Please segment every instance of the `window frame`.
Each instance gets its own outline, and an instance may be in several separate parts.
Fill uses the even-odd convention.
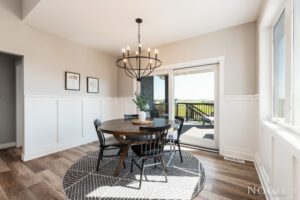
[[[293,41],[292,45],[293,55],[293,59],[292,80],[293,96],[292,100],[293,114],[292,122],[299,132],[300,134],[300,89],[299,91],[300,85],[300,80],[296,78],[297,76],[297,72],[299,75],[300,71],[300,57],[299,59],[300,53],[300,46],[295,47],[294,43],[295,44],[299,44],[300,38],[299,34],[300,32],[300,20],[299,18],[300,14],[300,10],[299,6],[300,4],[300,0],[293,0],[292,4],[293,12],[292,16],[293,20],[293,26],[292,24],[293,32],[292,30],[293,36]],[[298,7],[297,11],[296,12],[295,8]],[[297,3],[294,2],[298,1],[297,2]],[[297,26],[297,28],[294,27]],[[297,37],[295,36],[298,35]]]
[[[293,122],[293,73],[292,75],[293,69],[293,0],[287,0],[282,6],[279,10],[278,14],[275,17],[271,26],[272,52],[272,62],[271,60],[272,66],[271,74],[272,80],[272,89],[271,93],[272,93],[271,103],[272,107],[271,112],[271,120],[275,123],[280,124],[284,126],[290,126],[294,125]],[[274,116],[274,58],[274,42],[273,31],[275,26],[283,13],[284,15],[284,33],[285,39],[284,43],[285,61],[285,91],[284,114],[284,118],[279,118]]]

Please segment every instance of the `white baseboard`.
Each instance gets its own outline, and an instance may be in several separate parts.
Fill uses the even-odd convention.
[[[0,149],[10,148],[11,147],[15,147],[16,146],[16,142],[9,142],[11,143],[0,144]]]
[[[25,161],[31,160],[37,158],[51,154],[61,151],[76,147],[82,145],[93,142],[99,140],[96,138],[80,138],[78,139],[66,144],[58,144],[48,145],[44,147],[39,148],[31,151],[32,152],[27,153],[23,153],[21,157],[22,160]]]
[[[271,183],[270,182],[269,178],[264,169],[261,165],[261,162],[258,154],[256,153],[254,157],[254,164],[260,180],[262,186],[265,192],[265,196],[267,200],[278,200],[278,199],[274,193],[271,191],[273,191],[269,183]]]
[[[254,157],[253,152],[250,151],[250,150],[237,147],[229,146],[225,146],[224,145],[223,150],[221,155],[225,157],[228,157],[240,159],[250,161],[254,161]]]

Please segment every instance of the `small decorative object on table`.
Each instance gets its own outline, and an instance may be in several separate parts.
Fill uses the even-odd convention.
[[[139,120],[140,122],[144,122],[146,119],[146,112],[149,111],[150,107],[149,106],[148,101],[146,97],[136,93],[135,96],[136,94],[136,99],[133,99],[133,101],[137,106],[140,111],[139,114]]]
[[[148,125],[153,124],[153,121],[149,120],[140,121],[139,119],[133,119],[132,122],[133,124],[138,125]]]

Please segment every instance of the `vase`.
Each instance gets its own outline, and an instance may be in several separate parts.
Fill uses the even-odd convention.
[[[143,122],[144,121],[146,120],[146,112],[142,111],[140,111],[139,114],[139,121]]]

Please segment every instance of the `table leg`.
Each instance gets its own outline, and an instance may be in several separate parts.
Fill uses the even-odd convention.
[[[126,158],[128,152],[131,145],[129,144],[124,144],[124,145],[121,152],[121,156],[119,160],[119,163],[115,170],[114,175],[116,177],[118,177],[122,168],[123,168],[123,164]]]

